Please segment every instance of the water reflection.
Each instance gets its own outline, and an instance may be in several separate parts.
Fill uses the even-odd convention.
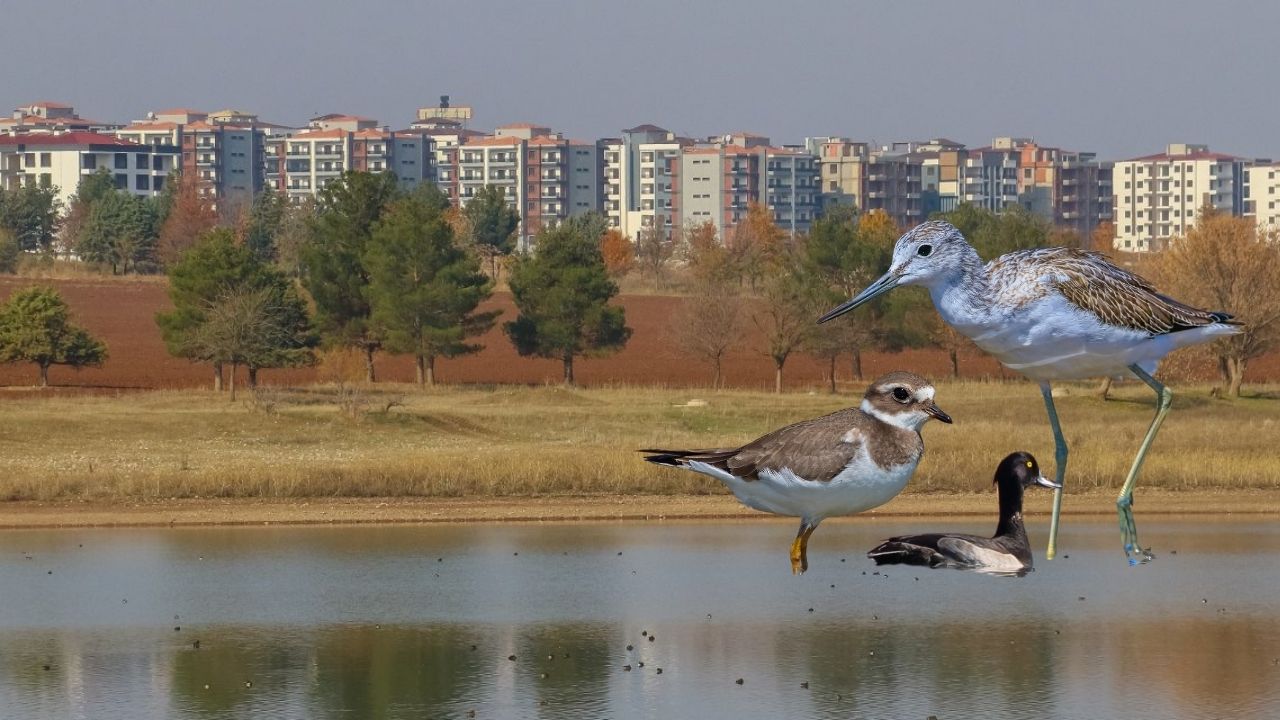
[[[1280,622],[1273,605],[1280,578],[1257,572],[1280,546],[1280,531],[1267,523],[1207,527],[1172,523],[1146,532],[1181,551],[1144,568],[1129,568],[1114,556],[1110,522],[1072,529],[1070,561],[1056,561],[1017,581],[913,568],[880,572],[857,552],[892,529],[884,524],[835,523],[828,529],[822,564],[800,579],[775,559],[776,523],[735,524],[432,528],[157,531],[94,534],[90,539],[57,533],[0,535],[0,718],[353,718],[486,717],[598,718],[701,717],[1100,717],[1275,716],[1280,704]]]

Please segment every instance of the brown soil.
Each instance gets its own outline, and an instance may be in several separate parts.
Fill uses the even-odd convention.
[[[253,499],[205,499],[118,503],[104,502],[0,502],[0,529],[53,527],[189,526],[212,525],[443,523],[478,522],[536,522],[710,519],[750,519],[795,522],[746,509],[730,496],[596,495],[498,498],[427,498],[267,500]],[[1280,514],[1280,493],[1273,491],[1165,491],[1144,487],[1141,492],[1142,516],[1182,516],[1249,517]],[[879,509],[856,516],[865,519],[915,516],[958,517],[993,517],[991,494],[906,494]],[[1063,515],[1115,517],[1114,492],[1075,493],[1064,499]],[[1050,500],[1048,493],[1028,501],[1027,514],[1043,518],[1048,515]]]
[[[116,278],[37,281],[17,278],[0,278],[0,298],[6,298],[14,289],[37,283],[51,284],[65,296],[79,322],[107,343],[111,357],[103,367],[77,371],[57,366],[50,371],[52,384],[92,392],[114,392],[119,390],[188,388],[209,384],[212,370],[168,355],[154,320],[156,313],[170,308],[165,281],[160,278]],[[634,333],[625,350],[611,357],[578,361],[575,368],[578,381],[585,385],[618,384],[684,386],[706,386],[711,378],[708,366],[687,359],[671,346],[667,326],[680,307],[681,297],[632,295],[620,298]],[[501,332],[500,323],[516,315],[509,293],[498,293],[488,305],[504,312],[498,326],[481,340],[486,349],[471,357],[437,361],[437,377],[445,382],[482,383],[559,383],[562,369],[558,361],[519,357]],[[737,388],[762,389],[773,387],[773,362],[756,349],[763,346],[759,330],[752,325],[742,348],[730,354],[725,363],[726,383]],[[867,352],[863,358],[863,373],[870,377],[901,367],[939,378],[951,372],[946,354],[935,349],[891,353]],[[795,354],[786,364],[783,380],[789,389],[823,386],[826,367],[813,358]],[[975,353],[961,355],[961,375],[970,378],[1014,378],[989,357]],[[414,376],[411,359],[381,354],[376,361],[380,381],[411,382]],[[29,387],[37,376],[33,365],[0,366],[0,386]],[[1280,380],[1280,355],[1273,355],[1250,364],[1247,379],[1254,382]],[[316,379],[313,369],[263,371],[260,379],[267,384],[298,384]],[[840,382],[852,382],[848,357],[836,367]],[[1195,376],[1212,377],[1211,367],[1196,367]]]

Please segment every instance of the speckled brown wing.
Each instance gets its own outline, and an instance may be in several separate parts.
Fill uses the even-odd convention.
[[[867,439],[867,434],[862,427],[871,419],[859,410],[847,409],[815,419],[803,421],[779,429],[743,446],[725,461],[726,470],[739,477],[755,480],[761,470],[777,471],[787,468],[800,477],[810,481],[827,482],[834,478],[861,450]]]
[[[1037,260],[1054,287],[1072,304],[1093,314],[1105,323],[1158,335],[1219,323],[1231,323],[1231,316],[1225,313],[1205,311],[1186,305],[1161,294],[1144,278],[1115,266],[1100,254],[1065,248],[1056,248],[1049,250],[1035,251],[1031,256]]]

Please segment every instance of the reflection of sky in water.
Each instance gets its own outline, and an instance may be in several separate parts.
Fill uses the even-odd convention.
[[[1148,518],[1141,530],[1159,558],[1144,568],[1126,566],[1113,522],[1067,522],[1061,540],[1066,560],[1042,560],[1043,537],[1033,535],[1039,569],[1022,579],[996,578],[958,571],[872,565],[862,554],[884,536],[927,529],[988,533],[990,523],[863,520],[825,523],[811,541],[809,574],[795,579],[788,572],[789,522],[72,531],[0,532],[0,718],[420,717],[425,715],[495,717],[705,718],[769,716],[966,717],[1154,717],[1275,715],[1280,701],[1280,615],[1274,611],[1280,576],[1272,570],[1280,536],[1274,522],[1163,522]]]

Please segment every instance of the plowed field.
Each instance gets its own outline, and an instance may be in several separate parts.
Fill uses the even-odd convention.
[[[108,344],[111,359],[101,368],[76,371],[61,366],[51,369],[51,384],[93,391],[187,388],[209,383],[211,369],[168,355],[153,319],[156,313],[170,308],[163,278],[37,281],[55,286],[68,301],[78,321]],[[574,366],[579,383],[587,385],[613,384],[687,386],[708,385],[710,367],[682,356],[671,342],[667,326],[683,302],[679,297],[634,295],[620,298],[635,334],[624,351],[607,358],[580,360]],[[437,376],[441,381],[471,383],[557,383],[561,376],[560,362],[519,357],[497,326],[482,341],[486,348],[475,356],[437,361]],[[726,384],[736,388],[771,388],[774,365],[760,350],[764,347],[759,330],[750,324],[746,339],[725,361]],[[868,377],[894,369],[909,369],[935,378],[950,372],[947,355],[934,349],[891,353],[865,352],[862,369]],[[785,364],[784,383],[789,389],[817,388],[824,383],[825,369],[819,360],[796,354]],[[379,380],[410,382],[414,376],[411,358],[380,355],[376,361]],[[1002,377],[1001,369],[993,359],[976,353],[961,356],[961,375],[972,378]],[[35,367],[27,365],[0,365],[0,386],[24,387],[36,381]],[[305,383],[317,378],[314,369],[263,371],[259,379],[265,384]],[[1252,381],[1280,380],[1280,356],[1274,355],[1252,363],[1247,378]],[[38,282],[19,278],[0,278],[0,297],[6,298],[15,289]],[[490,305],[504,311],[503,320],[516,315],[509,295],[499,292]],[[836,377],[842,384],[852,381],[848,359],[842,359]],[[1211,368],[1203,367],[1197,375],[1212,377]]]

